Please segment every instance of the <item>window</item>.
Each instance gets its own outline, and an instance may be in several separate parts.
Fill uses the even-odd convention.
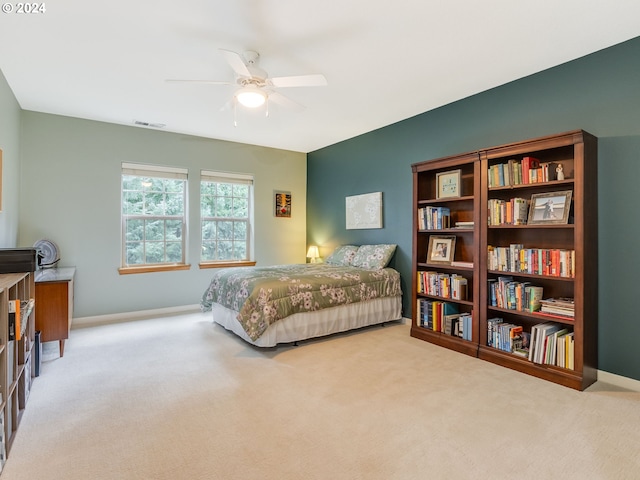
[[[250,262],[251,255],[252,227],[251,223],[253,203],[253,177],[249,175],[201,171],[201,178],[201,262],[212,264],[216,263],[245,262]]]
[[[171,265],[185,265],[186,225],[186,193],[187,169],[178,168],[122,163],[122,240],[123,244],[122,265],[123,269],[153,266],[159,267]]]

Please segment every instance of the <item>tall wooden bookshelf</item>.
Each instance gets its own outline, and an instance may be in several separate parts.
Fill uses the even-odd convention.
[[[3,465],[12,444],[27,403],[31,387],[33,375],[33,359],[35,332],[34,314],[35,310],[34,302],[35,292],[34,276],[32,272],[14,273],[0,274],[0,392],[2,396],[0,404],[0,413],[3,423],[0,433],[1,437],[0,454],[3,458],[0,464]],[[10,321],[9,304],[16,301],[22,304],[20,319],[20,327],[16,326],[12,330],[14,336],[9,336],[10,328]]]
[[[480,230],[476,227],[480,222],[480,203],[481,173],[478,153],[470,153],[413,165],[414,227],[413,256],[413,278],[412,299],[415,310],[411,332],[412,336],[476,357],[479,339],[479,331],[477,327],[472,327],[471,339],[467,339],[422,326],[420,313],[425,305],[427,310],[431,309],[434,302],[444,303],[461,313],[467,313],[476,317],[480,295],[478,249]],[[418,275],[425,275],[429,273],[448,276],[458,275],[467,280],[467,296],[455,300],[449,292],[431,292],[419,287]],[[429,246],[448,237],[456,237],[451,259],[458,262],[466,262],[470,265],[454,266],[436,262],[432,258],[428,258]],[[439,208],[448,209],[450,215],[444,225],[438,225],[436,219],[426,225],[425,217],[438,215],[428,213]],[[442,192],[442,176],[458,178],[456,196],[449,196],[448,192]],[[455,227],[461,222],[465,222],[463,227]]]
[[[597,139],[586,132],[579,130],[488,148],[475,152],[412,164],[414,191],[413,280],[412,295],[414,309],[411,335],[415,337],[562,385],[581,390],[595,382],[597,371],[598,264],[597,215]],[[570,332],[573,365],[568,369],[565,354],[555,360],[530,358],[520,349],[498,348],[490,337],[496,317],[504,324],[522,327],[524,337],[538,329],[542,323],[551,323],[557,330]],[[572,298],[574,307],[573,316],[545,314],[520,306],[497,304],[491,293],[499,278],[507,279],[515,285],[542,287],[542,298]],[[456,304],[457,311],[472,312],[472,336],[467,340],[422,325],[420,301],[425,299]],[[419,275],[427,269],[465,276],[469,283],[469,298],[463,302],[419,292]],[[488,209],[502,203],[502,214],[513,197],[527,201],[527,217],[531,217],[531,201],[538,208],[548,198],[557,204],[552,219],[540,220],[542,213],[534,213],[532,222],[513,224]],[[427,257],[431,236],[456,235],[453,266],[428,264]],[[442,229],[421,229],[419,215],[425,206],[450,208],[450,228]],[[461,172],[459,197],[438,198],[438,180],[457,170]],[[503,262],[498,266],[489,260],[489,249],[524,250],[519,262]],[[530,161],[536,172],[525,180],[514,175],[514,164],[522,166]],[[456,222],[474,221],[473,227],[453,228]],[[558,164],[562,165],[564,178],[558,179],[555,170]],[[462,267],[459,262],[472,262],[472,266]],[[554,267],[564,271],[551,271],[551,255]],[[557,261],[557,254],[563,257],[561,268]],[[503,170],[503,177],[496,175],[496,170]]]

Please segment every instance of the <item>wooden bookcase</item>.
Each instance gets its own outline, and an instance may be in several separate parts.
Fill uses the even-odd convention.
[[[479,157],[476,152],[413,165],[414,222],[412,301],[414,312],[411,332],[412,336],[473,356],[477,355],[479,330],[476,325],[472,328],[471,341],[420,326],[420,302],[430,301],[447,303],[454,306],[460,313],[471,313],[475,317],[480,297],[478,249],[480,231],[477,227],[480,222],[480,200],[481,176]],[[455,300],[447,296],[424,292],[418,292],[418,273],[435,272],[436,274],[459,275],[467,279],[467,294],[465,299]],[[430,262],[428,256],[430,243],[439,237],[456,236],[452,261],[470,262],[473,266],[454,266]],[[450,216],[447,228],[427,228],[431,225],[420,225],[419,214],[430,207],[449,208]],[[458,197],[439,197],[438,188],[439,174],[459,171]],[[473,222],[473,226],[462,228],[455,228],[457,222]]]
[[[475,152],[423,162],[412,165],[414,184],[414,223],[412,295],[414,310],[411,332],[412,336],[581,391],[596,381],[597,371],[598,263],[597,215],[597,138],[583,131],[579,130],[485,149]],[[418,274],[426,269],[461,274],[469,279],[469,299],[459,304],[465,311],[473,311],[473,333],[470,340],[465,340],[420,326],[419,300],[433,296],[418,293]],[[550,322],[573,333],[573,368],[565,368],[539,361],[531,361],[526,357],[494,347],[489,340],[489,320],[500,317],[504,322],[522,327],[525,334],[530,333],[535,325]],[[543,298],[573,298],[575,317],[551,317],[540,313],[492,305],[489,284],[497,281],[499,277],[510,277],[515,283],[543,287]],[[571,196],[564,215],[558,210],[558,221],[546,221],[516,225],[489,221],[489,202],[508,201],[513,198],[523,198],[528,201],[527,214],[533,196],[535,205],[540,206],[540,198],[566,196],[569,191]],[[524,157],[532,157],[543,165],[551,165],[549,178],[531,183],[512,183],[502,186],[491,178],[497,165],[522,164]],[[456,235],[454,260],[473,261],[473,267],[466,268],[431,265],[426,261],[430,236],[443,234]],[[423,230],[419,229],[418,212],[426,205],[450,207],[452,222],[474,219],[474,226],[468,229]],[[489,264],[489,247],[508,247],[518,245],[530,252],[529,262],[536,267],[535,271],[511,267],[506,271]],[[536,260],[554,249],[572,252],[567,276],[543,272]],[[439,174],[461,169],[461,190],[457,198],[437,198],[436,190]],[[562,164],[565,179],[555,180],[556,164]],[[434,296],[435,300],[452,301]]]
[[[0,411],[3,418],[3,426],[1,433],[3,439],[0,455],[3,455],[2,465],[9,452],[28,400],[33,377],[33,359],[35,332],[34,325],[34,318],[35,306],[29,310],[23,306],[21,313],[21,336],[9,341],[9,302],[17,300],[26,301],[35,299],[35,288],[33,272],[0,274],[0,391],[2,398],[0,405]]]

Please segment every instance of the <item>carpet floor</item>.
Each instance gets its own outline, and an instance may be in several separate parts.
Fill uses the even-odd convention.
[[[272,349],[254,348],[212,322],[209,315],[200,312],[71,330],[64,357],[43,362],[41,375],[34,380],[29,400],[3,472],[1,480],[46,479],[82,480],[131,479],[262,479],[381,479],[640,479],[640,394],[598,382],[582,393],[410,338],[408,324],[394,323]]]

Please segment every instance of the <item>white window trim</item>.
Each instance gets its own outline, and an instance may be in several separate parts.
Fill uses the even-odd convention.
[[[188,242],[187,237],[188,229],[188,171],[186,168],[155,165],[141,164],[122,162],[121,168],[120,181],[121,189],[120,196],[121,204],[120,208],[121,224],[121,266],[118,271],[122,274],[131,273],[141,273],[145,272],[188,269],[187,258],[187,252]],[[182,261],[173,263],[147,263],[132,265],[126,264],[126,219],[136,217],[136,215],[128,215],[123,214],[123,202],[122,175],[157,178],[165,178],[181,180],[185,181],[184,198],[184,210],[182,218]],[[145,219],[150,217],[143,216]],[[164,216],[158,216],[159,219]]]
[[[254,189],[250,187],[249,193],[247,240],[247,259],[234,261],[232,260],[204,260],[200,256],[200,267],[203,268],[220,266],[241,265],[255,265],[253,247],[254,213]],[[204,182],[233,183],[253,187],[254,181],[254,176],[250,174],[205,170],[201,170],[200,175],[200,192],[199,197],[201,203],[202,197],[201,184]],[[200,207],[200,217],[199,221],[200,229],[200,252],[202,252],[202,227],[203,221],[202,210]],[[233,221],[233,218],[228,219]]]

